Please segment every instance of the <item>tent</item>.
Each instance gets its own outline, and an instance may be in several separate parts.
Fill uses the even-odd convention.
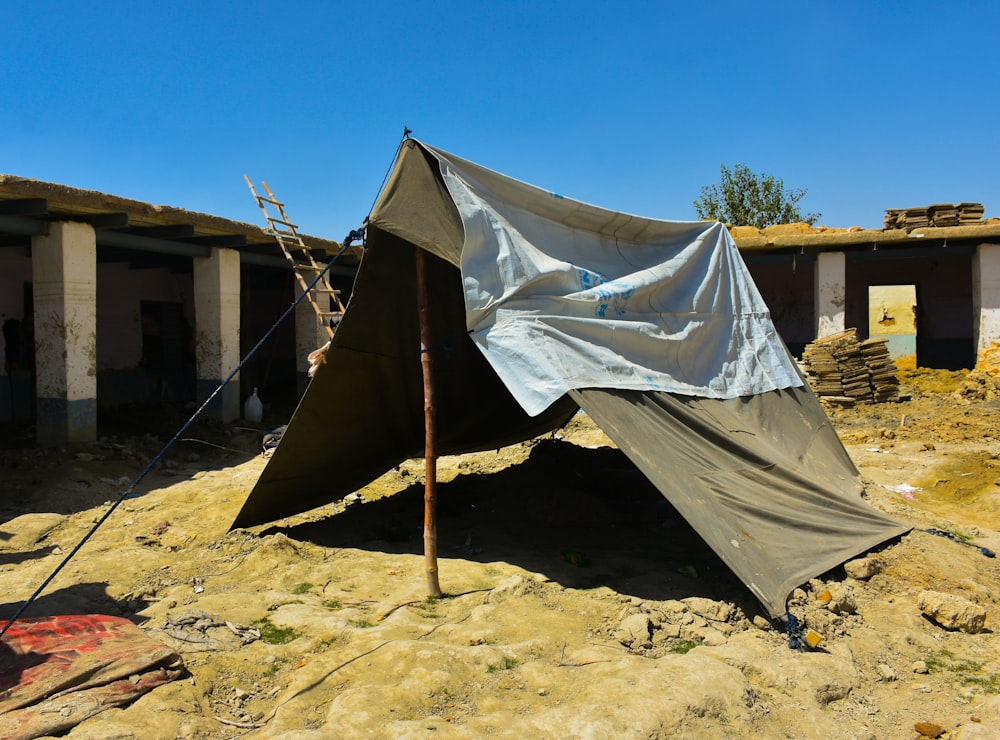
[[[412,139],[405,139],[366,223],[366,246],[350,302],[321,367],[305,392],[278,446],[232,526],[255,526],[330,503],[364,486],[404,460],[424,456],[423,392],[416,299],[415,249],[425,249],[436,377],[437,454],[445,455],[495,449],[560,428],[581,407],[649,479],[775,617],[784,613],[787,596],[796,586],[909,529],[865,504],[858,472],[774,328],[768,311],[725,227],[718,223],[661,221],[610,211],[546,192]],[[350,422],[347,433],[336,432],[337,422]]]

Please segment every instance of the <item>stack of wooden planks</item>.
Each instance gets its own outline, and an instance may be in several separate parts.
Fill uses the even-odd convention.
[[[861,352],[868,370],[874,403],[899,401],[899,387],[898,370],[890,355],[885,338],[871,338],[860,342]]]
[[[956,207],[958,214],[960,224],[965,225],[980,222],[983,218],[985,209],[982,203],[959,203]]]
[[[904,229],[908,231],[919,228],[934,227],[949,227],[976,224],[982,221],[984,213],[984,206],[980,203],[963,202],[956,205],[945,203],[922,207],[902,209],[886,209],[883,224],[883,230]]]
[[[937,227],[945,227],[958,226],[960,222],[959,217],[959,212],[956,206],[952,204],[934,204],[928,208],[929,219],[929,223]]]
[[[835,405],[852,406],[856,403],[898,401],[898,380],[896,367],[889,355],[885,339],[871,339],[859,342],[856,329],[852,329],[819,339],[807,345],[803,353],[803,364],[807,378],[814,391],[822,400]]]

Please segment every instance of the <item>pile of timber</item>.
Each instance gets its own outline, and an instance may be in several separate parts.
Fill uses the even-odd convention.
[[[899,388],[898,369],[890,356],[886,338],[871,338],[860,342],[861,352],[869,371],[873,399],[875,403],[886,402],[894,402],[899,400]]]
[[[821,338],[807,345],[803,353],[804,370],[811,387],[822,400],[835,405],[852,406],[858,403],[866,403],[895,401],[899,399],[897,369],[889,354],[886,339],[876,338],[859,342],[856,329],[850,329],[842,333]]]
[[[984,214],[984,206],[980,203],[959,203],[956,207],[959,214],[959,220],[961,225],[976,223],[982,221]]]
[[[884,219],[883,230],[904,229],[908,231],[919,228],[932,227],[947,227],[976,224],[982,222],[985,207],[980,203],[963,202],[958,204],[935,204],[930,206],[904,209],[886,209]]]

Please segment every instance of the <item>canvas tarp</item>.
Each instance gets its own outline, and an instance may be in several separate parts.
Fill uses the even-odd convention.
[[[775,332],[769,314],[726,230],[717,223],[655,221],[617,213],[556,196],[408,139],[367,222],[366,251],[349,305],[321,368],[307,390],[280,444],[233,525],[252,526],[320,506],[358,489],[403,460],[423,455],[423,404],[414,262],[415,247],[427,250],[436,382],[439,455],[492,449],[558,428],[582,406],[775,616],[784,612],[786,596],[796,585],[908,529],[864,504],[857,471]]]

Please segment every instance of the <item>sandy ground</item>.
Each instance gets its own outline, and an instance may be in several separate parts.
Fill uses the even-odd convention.
[[[188,674],[121,709],[110,709],[74,727],[69,738],[402,737],[658,738],[663,737],[914,738],[919,728],[949,738],[1000,738],[1000,565],[978,548],[1000,551],[1000,452],[995,385],[957,372],[904,373],[902,402],[830,410],[831,419],[863,474],[870,504],[914,525],[915,530],[875,552],[874,573],[849,576],[842,567],[797,590],[790,610],[824,638],[816,651],[793,650],[741,584],[582,413],[556,437],[440,462],[440,576],[445,598],[427,599],[422,551],[422,461],[410,461],[360,492],[361,500],[248,531],[226,531],[264,465],[259,430],[197,426],[139,485],[24,614],[100,613],[125,616],[183,655]],[[53,571],[173,433],[109,436],[96,444],[55,451],[10,445],[0,453],[0,615],[6,619]],[[920,612],[921,594],[927,591],[959,597],[987,614],[983,632],[946,629]]]

